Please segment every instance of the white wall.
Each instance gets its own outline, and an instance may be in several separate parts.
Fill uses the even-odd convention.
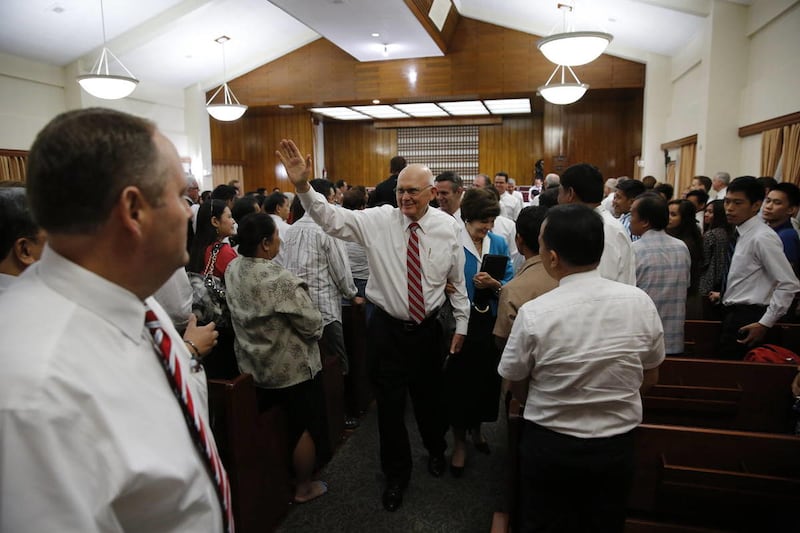
[[[750,40],[746,81],[741,96],[740,125],[745,125],[800,111],[800,2],[795,1],[787,10],[770,19],[768,14],[758,17],[763,11],[751,11],[750,19],[757,19],[764,25],[753,28]],[[740,169],[742,174],[759,175],[760,163],[761,134],[743,138],[740,155]]]

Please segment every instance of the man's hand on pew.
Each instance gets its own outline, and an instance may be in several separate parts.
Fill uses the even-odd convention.
[[[737,340],[738,343],[747,345],[748,346],[752,346],[761,342],[766,335],[768,328],[760,323],[756,322],[746,325],[739,329],[739,333],[740,339]]]

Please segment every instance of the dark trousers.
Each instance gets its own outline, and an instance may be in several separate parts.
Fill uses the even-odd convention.
[[[442,455],[446,448],[445,434],[448,426],[442,403],[442,373],[443,355],[440,349],[441,328],[436,318],[429,318],[417,327],[411,327],[391,317],[377,307],[367,327],[368,371],[374,388],[378,412],[381,466],[389,484],[407,485],[412,467],[411,450],[404,417],[406,397],[410,395],[418,428],[425,447],[431,455]]]
[[[337,358],[341,361],[342,373],[346,375],[349,371],[349,360],[346,350],[342,323],[339,321],[333,321],[324,326],[322,335],[320,342],[324,344],[329,355]]]
[[[583,439],[554,432],[525,420],[520,450],[521,464],[519,532],[599,532],[610,533],[624,531],[626,505],[634,470],[634,444],[632,432],[607,438]]]
[[[739,329],[744,326],[758,321],[763,315],[767,308],[765,305],[731,305],[724,307],[721,328],[720,343],[718,353],[719,358],[724,359],[743,360],[746,354],[751,348],[743,344],[737,342]]]

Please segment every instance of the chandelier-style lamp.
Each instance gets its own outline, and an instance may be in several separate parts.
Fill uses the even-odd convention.
[[[101,53],[94,65],[90,74],[78,76],[77,81],[86,92],[98,98],[113,100],[126,97],[134,91],[139,81],[106,46],[106,35],[103,2],[100,0],[102,29],[103,35],[103,48]],[[127,75],[112,75],[109,68],[109,57],[118,64]]]
[[[538,91],[544,99],[551,103],[559,105],[564,105],[573,103],[579,100],[585,93],[589,89],[589,84],[581,83],[570,66],[558,65],[547,81],[545,85],[538,87]],[[567,69],[572,76],[575,82],[566,82],[565,73]],[[550,83],[559,71],[560,69],[561,75],[559,83]]]
[[[222,46],[223,64],[223,84],[216,90],[208,101],[206,105],[207,112],[214,118],[220,121],[235,121],[242,117],[248,107],[240,103],[228,86],[224,45],[230,38],[226,36],[222,36],[214,40]],[[222,103],[213,103],[221,90],[223,93]]]
[[[572,19],[573,5],[559,2],[558,7],[562,12],[563,16],[562,32],[553,34],[538,41],[537,46],[547,59],[556,65],[571,66],[577,66],[589,63],[598,58],[605,50],[613,38],[611,34],[598,31],[575,31]]]

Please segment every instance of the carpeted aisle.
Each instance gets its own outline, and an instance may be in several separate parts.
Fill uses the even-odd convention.
[[[483,432],[493,452],[489,456],[477,453],[472,445],[468,443],[468,459],[464,475],[459,479],[454,479],[448,471],[442,478],[433,478],[427,471],[427,453],[421,443],[408,401],[407,420],[414,457],[414,469],[409,487],[406,491],[402,507],[394,513],[385,512],[381,503],[383,480],[379,465],[377,427],[377,415],[374,405],[361,421],[361,425],[338,449],[334,457],[319,477],[329,483],[329,492],[322,497],[306,504],[294,506],[278,531],[285,533],[342,532],[455,532],[464,533],[489,531],[494,511],[505,509],[506,437],[505,410],[501,407],[500,421],[483,425]],[[449,447],[446,457],[449,463]]]

